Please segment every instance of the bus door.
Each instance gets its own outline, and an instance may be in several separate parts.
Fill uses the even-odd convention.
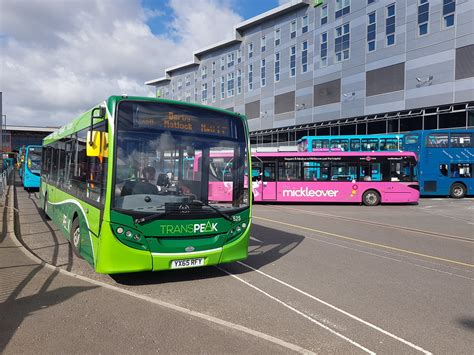
[[[265,201],[273,200],[277,200],[277,194],[276,171],[276,161],[264,161],[263,164],[261,191],[262,196],[262,200],[267,200]]]

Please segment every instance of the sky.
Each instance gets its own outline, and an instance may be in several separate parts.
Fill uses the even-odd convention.
[[[111,95],[118,94],[153,96],[154,88],[144,85],[145,81],[164,76],[164,69],[182,63],[192,61],[192,51],[232,37],[232,29],[235,24],[269,10],[289,0],[0,0],[0,89],[3,93],[3,114],[7,115],[7,124],[34,126],[62,126]]]

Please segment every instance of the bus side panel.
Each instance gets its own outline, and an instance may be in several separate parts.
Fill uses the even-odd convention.
[[[240,238],[228,244],[224,245],[219,263],[225,263],[237,261],[246,259],[248,256],[248,248],[250,233],[251,220],[250,220],[247,228]]]

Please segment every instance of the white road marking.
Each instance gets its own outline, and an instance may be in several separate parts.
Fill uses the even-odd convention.
[[[325,301],[295,287],[277,278],[256,269],[249,265],[242,262],[237,262],[237,263],[250,269],[285,286],[316,301],[333,309],[343,314],[376,330],[390,337],[407,345],[412,348],[422,352],[427,355],[432,353],[426,350],[421,347],[410,342],[387,331],[377,326],[335,306]],[[235,277],[237,276],[231,275]]]
[[[392,257],[386,256],[363,250],[354,248],[344,245],[342,245],[323,240],[318,239],[309,237],[307,237],[308,239],[327,244],[342,248],[347,249],[377,257],[386,259],[406,264],[441,273],[456,277],[462,278],[467,280],[474,281],[474,279],[466,276],[460,275],[446,271],[444,271],[434,268],[410,262]],[[403,255],[399,255],[383,250],[371,248],[364,246],[359,246],[371,250],[375,250],[387,254],[397,256],[403,258],[409,258]],[[438,266],[449,267],[441,264],[433,263],[433,264]],[[459,269],[455,268],[457,270],[463,270]],[[426,261],[428,263],[432,262]],[[469,270],[465,272],[470,272]]]
[[[258,242],[263,244],[263,241],[260,240],[252,236],[250,236],[250,239]]]
[[[344,339],[346,341],[362,350],[367,353],[375,355],[376,353],[368,349],[356,342],[337,332],[320,322],[300,311],[277,298],[237,276],[226,270],[218,266],[215,267],[250,287],[254,289],[287,308],[298,314],[328,331],[340,338]]]

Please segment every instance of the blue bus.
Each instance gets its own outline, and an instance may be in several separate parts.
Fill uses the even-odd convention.
[[[448,196],[458,199],[468,195],[474,194],[474,180],[473,176],[474,160],[474,130],[456,129],[443,130],[413,131],[405,134],[403,144],[403,150],[416,152],[419,160],[418,169],[418,174],[420,190],[420,195],[431,196]]]
[[[38,145],[30,145],[26,147],[24,160],[22,166],[22,178],[23,186],[26,190],[33,189],[39,189],[40,185],[41,162],[42,160],[42,146]]]
[[[329,136],[305,136],[297,141],[298,151],[303,152],[314,152],[337,151],[341,152],[354,151],[401,151],[403,134],[385,134],[383,135],[351,135]]]

